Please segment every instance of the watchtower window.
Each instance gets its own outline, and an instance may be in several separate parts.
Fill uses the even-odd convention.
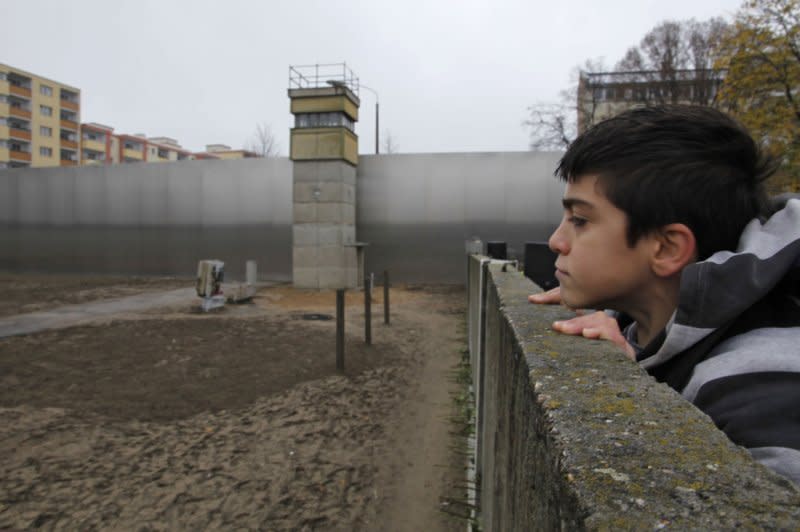
[[[354,132],[354,121],[345,114],[341,112],[326,112],[322,113],[299,113],[295,115],[295,128],[343,127],[344,127]]]

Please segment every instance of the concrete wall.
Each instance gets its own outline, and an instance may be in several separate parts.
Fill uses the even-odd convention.
[[[563,185],[552,176],[561,152],[513,152],[509,153],[470,153],[361,156],[358,171],[357,206],[357,239],[370,244],[366,249],[366,270],[377,274],[386,269],[396,272],[399,278],[413,282],[439,282],[464,283],[464,241],[475,237],[485,241],[498,240],[507,242],[510,256],[523,259],[525,242],[546,240],[560,221]]]
[[[527,303],[527,295],[539,289],[512,268],[503,273],[501,265],[484,265],[484,290],[480,290],[480,256],[471,258],[469,292],[486,294],[482,302],[470,295],[470,306],[483,305],[483,318],[470,307],[470,338],[475,327],[483,327],[483,344],[470,341],[476,375],[478,424],[477,469],[481,526],[485,531],[535,530],[617,530],[666,528],[671,530],[796,529],[800,523],[800,493],[792,484],[753,461],[745,450],[732,444],[706,416],[665,385],[659,384],[607,342],[593,342],[552,332],[550,324],[569,315],[560,306],[535,306]]]
[[[291,163],[286,159],[246,159],[234,161],[182,161],[173,163],[75,167],[71,168],[0,170],[0,269],[18,271],[78,272],[193,275],[199,258],[216,258],[226,261],[229,275],[243,277],[245,260],[257,259],[260,277],[289,280],[291,267],[291,232],[292,204]]]
[[[227,263],[226,272],[235,279],[243,270],[246,259],[257,259],[260,278],[291,280],[292,266],[292,164],[287,158],[220,161],[215,160],[42,169],[0,170],[0,270],[192,275],[200,258],[217,258]],[[389,155],[361,156],[357,171],[356,240],[366,241],[366,272],[390,271],[393,281],[464,283],[464,241],[476,236],[484,240],[507,240],[511,254],[521,259],[525,240],[544,240],[559,222],[562,186],[552,175],[559,153],[520,152]]]

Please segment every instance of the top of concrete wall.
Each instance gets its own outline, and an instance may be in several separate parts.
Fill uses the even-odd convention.
[[[524,357],[529,377],[530,397],[536,411],[547,421],[541,441],[528,444],[553,445],[549,452],[559,473],[560,490],[578,502],[588,529],[659,529],[667,526],[673,530],[754,528],[759,529],[796,529],[800,523],[800,493],[792,483],[753,461],[744,449],[733,444],[710,419],[666,385],[660,384],[607,342],[587,340],[554,333],[551,328],[552,321],[573,315],[559,306],[529,305],[526,296],[538,289],[518,272],[503,273],[500,266],[489,266],[490,281],[495,287],[502,318],[512,332],[515,351]]]

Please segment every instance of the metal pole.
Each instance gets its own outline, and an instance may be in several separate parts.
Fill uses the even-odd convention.
[[[371,346],[371,286],[369,277],[367,276],[364,281],[364,297],[365,319],[365,343]]]
[[[343,289],[338,289],[336,293],[336,365],[337,371],[344,372],[344,326],[345,290]]]
[[[389,275],[388,270],[384,270],[384,323],[388,326],[390,323],[390,313],[389,290]]]
[[[379,155],[379,103],[377,99],[377,95],[376,93],[375,116],[375,153]]]

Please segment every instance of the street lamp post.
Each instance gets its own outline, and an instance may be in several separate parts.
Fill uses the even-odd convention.
[[[379,97],[377,91],[369,87],[360,84],[360,88],[366,89],[374,94],[376,98],[375,109],[375,153],[379,155]]]

